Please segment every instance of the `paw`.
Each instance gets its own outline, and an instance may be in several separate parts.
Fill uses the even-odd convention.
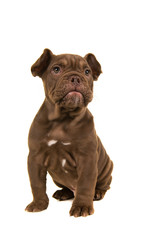
[[[106,192],[107,191],[103,190],[96,189],[95,192],[94,199],[93,200],[95,201],[103,199]]]
[[[37,200],[39,201],[34,201],[29,204],[25,209],[25,211],[30,212],[39,212],[45,210],[48,206],[48,202],[44,200]]]
[[[83,206],[73,205],[70,210],[70,216],[78,217],[82,216],[85,217],[89,215],[92,215],[94,212],[93,206],[85,206],[85,205]]]
[[[61,201],[70,199],[74,198],[74,195],[72,191],[67,188],[65,188],[61,190],[58,190],[54,193],[52,197]]]

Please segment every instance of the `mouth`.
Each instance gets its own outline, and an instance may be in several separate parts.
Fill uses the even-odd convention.
[[[78,91],[74,91],[76,90],[72,91],[71,91],[66,94],[63,98],[63,100],[64,102],[70,104],[68,105],[76,106],[80,105],[84,103],[84,97],[82,93]]]
[[[83,98],[83,96],[81,92],[77,91],[71,91],[67,93],[64,98],[66,97],[77,98]]]
[[[63,84],[65,85],[60,88],[55,90],[55,92],[53,95],[54,99],[54,103],[58,104],[59,107],[65,109],[73,109],[82,108],[87,106],[89,102],[91,102],[93,94],[92,95],[92,90],[89,89],[88,86],[82,86],[78,87]]]
[[[64,98],[64,100],[69,100],[70,99],[76,104],[81,103],[79,102],[83,102],[84,98],[81,92],[75,91],[70,91],[69,94],[68,92]]]

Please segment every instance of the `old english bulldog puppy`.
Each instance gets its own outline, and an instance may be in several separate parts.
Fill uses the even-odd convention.
[[[34,119],[29,132],[29,145],[28,170],[33,197],[33,201],[26,207],[26,211],[31,212],[36,212],[44,210],[48,207],[49,200],[46,193],[46,176],[48,171],[54,182],[61,190],[56,191],[52,196],[59,200],[65,200],[74,198],[72,206],[70,210],[70,215],[75,217],[91,215],[94,211],[93,204],[93,200],[99,200],[103,198],[106,192],[110,187],[112,178],[111,174],[113,168],[113,164],[106,152],[99,138],[96,133],[94,126],[93,116],[87,108],[88,103],[91,102],[93,95],[93,82],[98,79],[101,72],[101,67],[95,56],[89,53],[84,58],[77,55],[66,54],[58,55],[54,55],[49,49],[45,49],[43,53],[37,61],[32,65],[31,70],[34,77],[39,76],[43,81],[45,93],[45,99],[40,109]]]

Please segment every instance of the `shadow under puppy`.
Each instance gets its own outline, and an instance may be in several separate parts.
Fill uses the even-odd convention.
[[[75,217],[91,215],[94,211],[93,206],[93,200],[99,200],[103,198],[110,185],[112,178],[111,174],[113,168],[113,164],[106,152],[99,138],[96,134],[94,126],[93,116],[87,108],[88,103],[91,102],[93,95],[93,82],[97,79],[101,72],[101,66],[93,54],[87,54],[84,58],[77,55],[66,54],[58,55],[54,55],[49,49],[45,49],[43,53],[40,57],[33,65],[31,69],[33,76],[38,76],[42,78],[46,97],[40,109],[34,119],[29,132],[29,145],[28,170],[33,197],[33,201],[26,207],[26,211],[31,212],[36,212],[41,211],[47,208],[49,201],[46,192],[46,176],[47,172],[50,174],[55,184],[62,189],[55,192],[52,196],[59,200],[65,200],[74,198],[72,206],[70,210],[70,215]]]

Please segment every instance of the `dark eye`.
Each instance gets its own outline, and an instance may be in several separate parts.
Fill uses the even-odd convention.
[[[87,69],[85,71],[85,75],[89,75],[90,71],[91,70]]]
[[[56,73],[56,74],[60,72],[60,67],[59,66],[55,66],[53,69],[54,73]]]

